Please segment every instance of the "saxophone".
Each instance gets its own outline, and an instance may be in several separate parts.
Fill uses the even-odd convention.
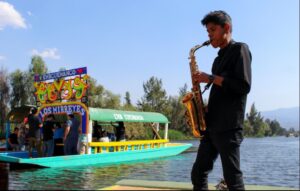
[[[198,138],[202,138],[201,133],[202,132],[206,130],[205,116],[204,105],[202,97],[201,88],[199,84],[194,82],[196,81],[192,78],[194,73],[198,72],[198,66],[196,62],[195,53],[198,49],[204,46],[208,46],[210,43],[210,41],[206,41],[201,45],[197,45],[193,47],[190,51],[189,57],[190,61],[190,71],[192,79],[192,87],[191,92],[188,93],[183,97],[182,102],[185,106],[187,110],[186,109],[185,115],[187,124],[191,127],[193,135]]]

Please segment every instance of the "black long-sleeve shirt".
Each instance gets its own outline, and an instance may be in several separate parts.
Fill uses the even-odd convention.
[[[208,112],[206,116],[207,124],[207,131],[214,133],[220,133],[236,129],[242,129],[244,119],[247,95],[250,91],[251,87],[251,64],[252,56],[247,44],[239,42],[232,41],[224,48],[219,50],[218,55],[215,59],[212,68],[212,73],[216,75],[221,76],[224,78],[222,85],[223,86],[213,85],[209,96],[208,108]]]

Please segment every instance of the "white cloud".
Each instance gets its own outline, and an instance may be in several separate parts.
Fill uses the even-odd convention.
[[[25,25],[25,20],[18,11],[16,11],[14,7],[10,4],[6,2],[0,1],[0,30],[4,29],[4,27],[9,26],[11,26],[15,28],[27,28],[26,23]]]
[[[39,52],[38,50],[34,49],[31,51],[32,56],[33,55],[37,55],[42,57],[42,58],[57,59],[55,60],[60,59],[60,54],[59,56],[57,48],[48,48],[44,50]]]

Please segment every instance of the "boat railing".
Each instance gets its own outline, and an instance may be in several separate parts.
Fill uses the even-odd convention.
[[[92,150],[92,154],[94,154],[106,152],[111,152],[130,151],[137,150],[152,149],[156,148],[165,147],[166,143],[167,143],[170,141],[166,139],[159,139],[157,140],[138,140],[134,141],[114,142],[90,142],[89,145],[90,146]]]

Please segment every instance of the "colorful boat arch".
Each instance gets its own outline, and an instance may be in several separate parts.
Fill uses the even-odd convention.
[[[77,114],[79,115],[81,119],[82,129],[82,134],[88,134],[89,130],[89,113],[88,109],[83,103],[79,102],[62,102],[64,103],[59,103],[45,104],[40,107],[38,111],[38,115],[41,120],[47,115],[52,114],[56,115],[57,114],[70,114],[72,113]]]

